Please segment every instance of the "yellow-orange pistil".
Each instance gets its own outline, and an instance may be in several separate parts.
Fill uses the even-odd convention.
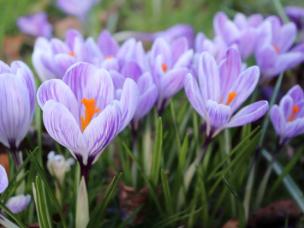
[[[69,55],[73,57],[77,56],[76,55],[74,51],[69,51],[68,54]]]
[[[280,53],[280,49],[277,45],[273,44],[273,47],[276,53],[279,54]]]
[[[163,72],[166,73],[168,69],[168,68],[167,64],[163,63],[161,66]]]
[[[237,95],[238,94],[234,91],[232,91],[228,93],[227,102],[226,100],[226,105],[230,105],[236,97]]]
[[[295,120],[297,116],[298,112],[299,114],[300,108],[298,105],[293,105],[291,114],[289,115],[288,120],[289,122]]]
[[[81,130],[84,131],[87,126],[88,126],[95,114],[101,111],[96,105],[96,102],[94,98],[91,99],[83,98],[81,102],[84,106],[85,108],[84,112],[84,116],[81,116]]]

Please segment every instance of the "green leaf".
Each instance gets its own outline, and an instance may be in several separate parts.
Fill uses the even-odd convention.
[[[1,210],[13,220],[20,228],[25,228],[28,227],[24,224],[22,222],[19,218],[8,209],[5,205],[0,202],[0,206]],[[0,216],[1,217],[1,214]],[[0,219],[1,221],[1,218]]]
[[[92,227],[97,226],[98,223],[103,216],[107,207],[109,203],[112,199],[114,195],[117,190],[120,179],[121,179],[122,173],[119,173],[114,177],[109,185],[106,190],[105,195],[101,204],[98,205],[92,213],[91,215],[91,219],[89,223],[88,227]]]
[[[162,155],[163,131],[161,118],[158,118],[156,121],[156,131],[155,144],[153,150],[152,160],[151,175],[151,180],[155,187],[156,185],[157,187],[159,179]]]
[[[172,202],[172,198],[169,186],[168,178],[164,170],[163,169],[161,173],[161,177],[163,192],[165,200],[166,210],[168,214],[169,215],[173,214],[173,210],[172,206],[173,206]]]
[[[32,183],[32,187],[34,200],[35,202],[38,219],[40,227],[47,228],[52,228],[49,212],[48,204],[47,203],[45,189],[44,184],[41,179],[40,176],[36,176],[35,182]]]
[[[295,201],[303,213],[304,211],[304,197],[303,193],[296,183],[295,183],[293,179],[290,175],[286,175],[283,179],[284,186]],[[264,149],[262,152],[263,157],[267,159],[266,160],[272,164],[272,167],[276,174],[278,175],[282,175],[284,171],[281,165],[278,161],[275,161],[270,153]]]
[[[270,192],[273,193],[278,187],[284,177],[291,172],[291,171],[297,163],[302,157],[302,151],[300,151],[298,152],[292,156],[292,158],[284,168],[282,173],[277,179],[274,184],[273,184]]]

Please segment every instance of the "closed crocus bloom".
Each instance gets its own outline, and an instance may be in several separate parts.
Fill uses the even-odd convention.
[[[235,113],[251,94],[254,90],[259,80],[259,69],[255,66],[242,70],[240,53],[234,48],[230,48],[227,52],[226,58],[221,65],[217,64],[213,56],[206,52],[200,54],[197,66],[198,68],[196,77],[189,74],[185,81],[185,91],[188,98],[193,107],[206,122],[206,133],[208,138],[213,137],[223,129],[241,126],[252,122],[258,119],[264,115],[268,109],[268,101],[259,101],[244,107],[235,114]]]
[[[16,214],[21,212],[25,210],[28,206],[31,201],[31,196],[29,195],[19,195],[12,197],[7,201],[6,206],[12,213]]]
[[[245,59],[254,53],[256,45],[257,45],[258,27],[262,22],[263,20],[262,16],[257,14],[247,17],[240,13],[236,14],[233,21],[228,18],[222,11],[216,14],[214,21],[214,25],[215,35],[221,37],[229,47],[234,44],[237,45],[240,51],[242,58]]]
[[[264,23],[260,26],[259,31],[259,45],[256,51],[256,61],[259,66],[261,70],[262,75],[264,79],[268,79],[278,75],[283,72],[297,65],[304,60],[304,52],[300,50],[301,46],[292,47],[294,43],[297,34],[296,27],[293,23],[282,24],[278,17],[273,16],[266,19]]]
[[[69,171],[74,162],[73,158],[65,159],[63,155],[58,154],[54,154],[56,153],[52,151],[48,154],[47,166],[48,170],[52,176],[54,176],[59,182],[62,186],[64,180],[65,174],[65,173]]]
[[[47,14],[43,12],[39,12],[37,13],[32,15],[20,17],[17,21],[17,26],[19,27],[20,31],[24,33],[32,36],[37,37],[41,36],[49,38],[51,36],[52,32],[52,27],[47,18]]]
[[[5,169],[1,164],[0,166],[0,194],[4,192],[8,186],[8,179],[7,174]]]
[[[271,108],[270,113],[270,117],[274,128],[277,134],[280,138],[280,143],[284,143],[288,142],[291,138],[295,137],[304,133],[304,94],[302,88],[298,85],[294,85],[288,92],[280,101],[279,105],[275,105]]]
[[[107,146],[115,137],[120,132],[126,127],[133,117],[137,107],[138,101],[138,89],[135,82],[129,78],[125,81],[121,91],[121,95],[119,100],[115,100],[115,89],[110,75],[105,69],[99,69],[93,65],[86,63],[77,63],[67,71],[62,80],[52,79],[45,82],[41,85],[37,93],[38,103],[42,109],[44,126],[51,137],[68,149],[79,162],[82,169],[82,175],[86,176],[89,168]]]
[[[186,37],[177,39],[170,43],[162,38],[158,38],[153,44],[152,48],[149,54],[149,59],[151,68],[151,72],[154,79],[155,83],[158,88],[158,109],[161,110],[168,99],[182,89],[184,79],[186,75],[189,71],[189,67],[192,61],[193,51],[189,49]]]
[[[75,63],[81,61],[92,63],[96,63],[100,61],[101,55],[97,45],[91,37],[85,40],[79,32],[75,30],[67,30],[65,41],[62,41],[56,38],[49,40],[42,38],[38,38],[35,44],[32,58],[33,64],[39,76],[42,81],[47,80],[53,78],[62,78],[65,73],[67,69]]]
[[[1,101],[0,118],[0,142],[7,147],[10,148],[13,153],[17,152],[16,150],[27,133],[33,118],[35,103],[35,85],[33,76],[31,71],[22,61],[15,61],[9,66],[0,61],[0,97]]]
[[[57,0],[57,6],[63,11],[68,14],[79,17],[80,19],[84,19],[85,17],[92,7],[93,6],[99,1],[97,0]]]

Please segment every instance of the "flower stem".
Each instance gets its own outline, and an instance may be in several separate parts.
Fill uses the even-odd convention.
[[[18,148],[12,143],[10,146],[10,151],[12,155],[13,160],[16,168],[18,170],[21,164],[21,160],[18,150]]]
[[[84,178],[86,185],[88,184],[89,173],[91,166],[91,164],[89,163],[86,165],[85,165],[82,163],[80,163],[80,171],[81,177],[85,177]]]

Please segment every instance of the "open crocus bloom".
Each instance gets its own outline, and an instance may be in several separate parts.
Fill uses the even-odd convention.
[[[158,38],[153,44],[151,51],[149,54],[149,59],[151,68],[151,72],[155,82],[158,88],[159,101],[159,105],[178,92],[183,86],[183,82],[186,75],[189,71],[188,67],[190,66],[192,59],[193,51],[189,49],[186,37],[177,39],[170,43],[162,38]]]
[[[52,32],[52,27],[50,23],[48,22],[47,18],[47,14],[43,12],[38,12],[38,13],[31,15],[20,17],[17,22],[17,25],[21,31],[22,32],[29,35],[36,37],[40,36],[47,37],[47,38],[51,36]]]
[[[297,65],[304,60],[304,56],[303,51],[299,51],[300,46],[292,48],[297,34],[296,27],[293,23],[289,23],[282,25],[280,19],[274,16],[273,16],[266,19],[264,23],[260,26],[259,45],[256,51],[256,60],[261,70],[263,77],[267,78],[271,78]]]
[[[48,80],[42,84],[37,93],[38,102],[43,111],[43,121],[46,129],[50,136],[63,146],[70,150],[73,156],[83,165],[89,167],[120,131],[125,128],[132,118],[136,110],[138,102],[138,89],[135,82],[130,79],[126,79],[122,88],[120,100],[115,100],[115,89],[110,74],[105,70],[99,69],[93,65],[86,63],[77,63],[70,68],[63,77],[63,80],[55,79]]]
[[[139,91],[139,102],[133,119],[135,122],[143,117],[151,110],[155,103],[157,99],[158,95],[158,91],[151,74],[148,70],[148,65],[145,51],[141,42],[138,42],[134,39],[129,39],[122,45],[117,54],[118,66],[116,70],[111,71],[112,78],[119,98],[121,93],[121,89],[126,79],[129,78],[133,79],[137,84]]]
[[[21,61],[13,61],[10,67],[1,61],[0,62],[0,102],[1,106],[0,113],[0,142],[10,149],[17,149],[29,129],[33,116],[35,104],[35,86],[33,74],[29,68]]]
[[[234,44],[238,46],[241,51],[241,56],[245,59],[250,56],[254,52],[256,44],[256,40],[258,35],[258,26],[262,23],[263,19],[262,15],[255,14],[248,17],[240,13],[236,14],[232,22],[222,11],[216,14],[214,21],[214,26],[215,34],[223,39],[228,47]]]
[[[294,85],[288,92],[280,101],[279,105],[275,105],[271,108],[270,115],[273,126],[276,132],[280,138],[280,143],[286,143],[290,139],[304,133],[304,93],[299,85]]]
[[[206,52],[200,54],[196,71],[198,73],[195,77],[190,74],[186,77],[185,84],[185,91],[188,98],[193,107],[206,122],[206,133],[208,137],[213,137],[221,131],[221,129],[241,126],[247,124],[256,120],[263,116],[268,109],[268,101],[258,101],[243,108],[235,114],[234,113],[251,94],[254,90],[259,80],[259,69],[255,66],[248,68],[242,71],[241,60],[239,52],[234,48],[228,49],[226,58],[219,66],[216,62],[213,56]]]
[[[74,30],[68,30],[66,34],[66,38],[64,42],[56,38],[51,39],[50,41],[42,37],[38,38],[35,44],[32,58],[33,64],[39,76],[42,81],[53,78],[62,78],[67,69],[75,63],[79,61],[83,61],[91,63],[97,63],[101,60],[101,55],[97,45],[96,45],[95,41],[91,38],[84,40],[82,36],[78,31]]]

